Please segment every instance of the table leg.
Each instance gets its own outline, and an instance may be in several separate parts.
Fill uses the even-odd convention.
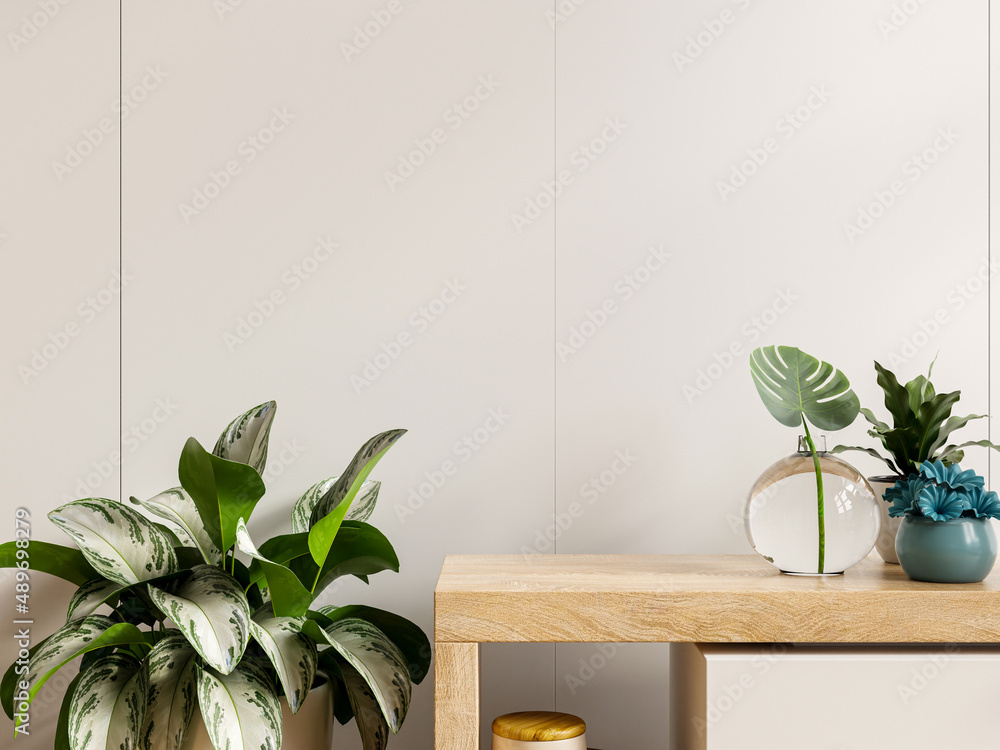
[[[478,750],[480,709],[479,643],[436,642],[434,656],[435,688],[435,750]]]

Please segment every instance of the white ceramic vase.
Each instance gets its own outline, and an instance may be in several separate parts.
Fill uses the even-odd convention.
[[[869,477],[868,481],[875,493],[880,510],[881,518],[880,532],[876,542],[876,550],[885,563],[900,564],[895,549],[896,537],[902,518],[891,518],[888,514],[889,503],[881,499],[885,490],[891,488],[900,477],[892,476]]]
[[[328,682],[310,691],[298,712],[293,716],[284,698],[281,699],[282,717],[282,750],[330,750],[332,743],[333,721],[334,720],[332,694]],[[197,707],[181,750],[214,750],[199,709]]]

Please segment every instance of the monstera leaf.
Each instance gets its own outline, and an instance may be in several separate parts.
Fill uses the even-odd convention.
[[[203,565],[193,568],[191,577],[172,594],[152,585],[148,587],[149,596],[160,610],[169,616],[204,660],[224,675],[230,673],[240,661],[249,639],[250,610],[244,591],[236,579],[214,566]]]
[[[256,505],[265,492],[263,481],[257,471],[246,464],[230,461],[208,453],[194,438],[189,438],[182,451],[178,469],[181,484],[196,506],[205,531],[217,549],[224,552],[235,544],[237,526],[241,518],[249,519]]]
[[[756,349],[751,355],[750,366],[756,388],[766,408],[781,423],[790,427],[802,427],[813,458],[817,489],[817,515],[818,537],[817,573],[825,573],[825,545],[826,537],[824,489],[820,462],[809,429],[809,422],[823,430],[839,430],[851,424],[860,411],[860,402],[843,373],[826,362],[822,362],[794,347],[770,347]]]
[[[107,579],[128,585],[174,573],[177,569],[177,559],[169,538],[153,524],[133,509],[115,501],[99,498],[89,498],[69,503],[48,513],[50,520],[71,537],[91,566]]]
[[[198,669],[198,697],[203,719],[214,747],[229,750],[276,750],[281,747],[282,719],[279,702],[273,683],[259,666],[250,660],[244,660],[230,675],[217,675],[206,669]]]
[[[145,719],[149,678],[147,665],[128,654],[119,652],[101,658],[86,671],[75,688],[69,710],[68,729],[71,750],[106,750],[110,748],[135,748]]]
[[[845,375],[828,363],[820,361],[794,347],[770,347],[756,349],[751,355],[750,368],[757,390],[766,408],[780,423],[790,427],[797,427],[807,420],[822,430],[839,430],[851,424],[860,411],[860,403]]]
[[[270,429],[276,413],[276,402],[270,401],[253,408],[233,420],[221,434],[213,450],[213,454],[223,459],[251,465],[259,474],[263,474],[266,464]]]

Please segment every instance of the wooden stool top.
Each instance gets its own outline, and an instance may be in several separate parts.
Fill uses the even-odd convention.
[[[578,717],[570,714],[555,712],[528,711],[507,714],[496,718],[492,724],[492,732],[499,737],[512,740],[545,742],[575,738],[585,733],[586,726],[584,721]]]

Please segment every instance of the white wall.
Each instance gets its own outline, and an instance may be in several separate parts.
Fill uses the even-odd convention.
[[[872,358],[912,378],[940,351],[935,380],[941,389],[963,389],[962,412],[989,410],[990,335],[987,289],[960,299],[988,256],[987,5],[971,0],[950,3],[609,0],[400,0],[387,26],[356,54],[343,49],[389,0],[124,1],[104,0],[68,3],[22,44],[42,0],[5,0],[1,7],[4,125],[0,253],[6,269],[2,381],[8,413],[2,440],[7,491],[0,503],[12,533],[15,507],[32,510],[34,539],[60,540],[44,516],[120,450],[124,467],[93,476],[86,495],[150,495],[176,482],[176,456],[188,435],[210,442],[231,416],[270,397],[279,402],[271,460],[289,443],[251,527],[261,534],[286,528],[288,503],[315,480],[338,473],[365,437],[389,427],[406,426],[411,432],[378,469],[385,488],[374,521],[397,546],[402,572],[342,587],[332,601],[373,603],[406,614],[432,632],[432,589],[445,553],[500,552],[711,553],[750,552],[737,518],[745,491],[764,466],[793,449],[795,436],[768,417],[746,372],[748,350],[769,343],[798,345],[847,371],[864,403],[880,408]],[[483,715],[553,706],[585,716],[591,744],[602,748],[665,747],[666,657],[664,646],[619,646],[605,663],[595,645],[484,647]],[[396,748],[427,748],[432,736],[432,680],[420,687]],[[31,600],[39,637],[61,618],[66,586],[34,577]],[[904,189],[885,213],[852,242],[843,227],[897,179]],[[773,152],[744,185],[722,197],[717,185],[771,137]],[[69,175],[52,170],[104,117],[111,132]],[[197,216],[179,208],[232,160],[240,170]],[[413,342],[360,393],[352,381],[402,332]],[[78,333],[34,375],[19,369],[72,322]],[[276,290],[285,301],[240,344],[228,338]],[[48,748],[59,697],[36,707],[37,734],[20,748]],[[434,152],[402,181],[385,177],[437,130]],[[421,505],[406,499],[447,460],[459,469]],[[583,485],[614,467],[618,452],[634,458],[605,493],[584,492]],[[550,181],[564,177],[557,203],[515,221]],[[585,512],[549,546],[545,531],[575,501]],[[288,124],[259,152],[245,140],[272,122],[278,109]],[[460,448],[495,412],[504,424],[472,454]],[[331,256],[293,280],[320,237],[338,243]],[[420,316],[450,283],[462,291],[433,322]],[[87,312],[116,271],[129,281],[99,312]],[[120,86],[138,98],[120,129],[113,105]],[[942,150],[925,171],[913,172],[913,159],[937,140]],[[0,656],[11,661],[10,616],[0,612]],[[604,306],[615,310],[590,337],[576,335]],[[778,122],[809,102],[816,108],[791,127]],[[0,588],[1,610],[13,610],[13,581]],[[697,56],[697,37],[711,27],[720,32]],[[351,727],[339,731],[339,748],[358,747]],[[860,423],[838,438],[864,440]],[[879,464],[858,458],[860,469],[876,474]],[[466,120],[451,109],[470,97]],[[970,464],[986,472],[984,450]],[[897,4],[917,11],[893,17]],[[988,435],[983,421],[968,436]]]

